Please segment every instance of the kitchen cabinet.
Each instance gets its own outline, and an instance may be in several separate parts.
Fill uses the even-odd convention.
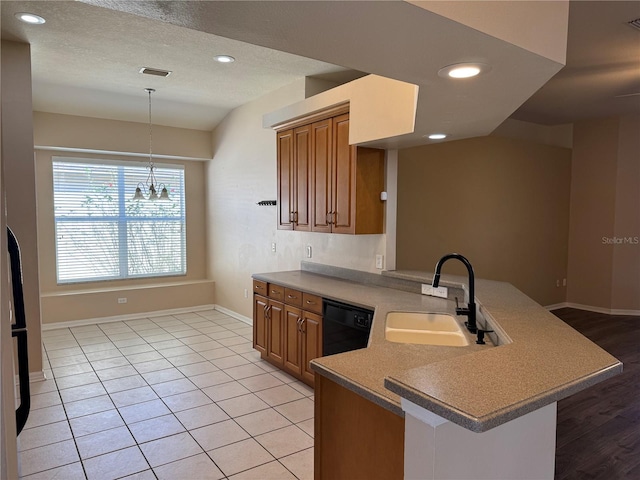
[[[284,357],[284,305],[281,300],[284,295],[284,288],[273,285],[268,285],[264,282],[254,281],[254,295],[253,344],[254,348],[260,352],[262,356],[271,362],[276,365],[282,366]],[[268,289],[269,299],[255,292]]]
[[[314,476],[315,480],[350,479],[367,479],[402,480],[404,476],[404,441],[405,419],[326,378],[322,375],[317,375],[315,384],[314,447]]]
[[[329,233],[356,234],[370,234],[383,233],[384,204],[379,195],[384,189],[384,150],[349,145],[349,113],[343,114],[317,120],[309,124],[279,131],[277,135],[279,228]]]
[[[277,133],[278,202],[279,228],[306,231],[310,231],[310,210],[311,206],[310,197],[311,190],[310,185],[311,177],[310,173],[311,159],[311,125],[307,125]]]
[[[313,387],[315,375],[309,364],[311,360],[322,356],[322,298],[311,294],[273,284],[254,280],[254,332],[253,347],[260,352],[262,357]],[[269,297],[263,296],[264,291]]]

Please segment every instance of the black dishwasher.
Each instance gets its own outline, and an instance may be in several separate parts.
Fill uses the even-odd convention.
[[[331,300],[325,299],[323,303],[323,356],[330,355],[363,348],[367,347],[373,316],[373,311]]]

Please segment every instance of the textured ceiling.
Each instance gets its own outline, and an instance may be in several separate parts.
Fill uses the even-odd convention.
[[[566,66],[516,111],[513,117],[521,120],[550,125],[571,123],[577,120],[635,113],[640,113],[640,32],[626,23],[640,17],[640,0],[623,2],[611,1],[574,1],[570,2],[569,30]]]
[[[423,143],[422,134],[445,129],[457,138],[486,134],[515,110],[514,118],[546,124],[559,124],[581,119],[640,111],[640,96],[619,96],[640,91],[640,33],[625,23],[640,16],[640,1],[571,1],[567,66],[541,87],[559,68],[540,56],[403,2],[196,2],[88,0],[81,2],[51,1],[2,2],[2,38],[32,44],[33,97],[35,110],[145,122],[147,117],[145,86],[154,87],[154,123],[210,131],[231,109],[306,76],[350,78],[355,69],[415,83],[421,86],[415,136],[399,140],[394,146]],[[494,65],[491,74],[473,83],[451,84],[436,76],[437,68],[461,60],[480,60]],[[28,26],[17,21],[12,13],[28,10],[48,18],[44,26]],[[174,73],[165,79],[137,74],[141,66],[170,69]],[[239,60],[226,66],[212,61],[213,54],[231,54]],[[539,33],[523,19],[508,19],[534,36]]]
[[[334,65],[132,15],[100,8],[78,2],[47,1],[43,2],[2,2],[2,38],[31,43],[34,110],[144,122],[147,118],[145,86],[155,88],[153,111],[154,123],[187,128],[210,130],[231,110],[236,107],[306,76],[322,75],[329,77],[346,69]],[[41,26],[26,25],[15,18],[14,12],[35,12],[48,20]],[[139,69],[146,66],[173,71],[168,78],[138,74]],[[236,62],[229,64],[217,63],[212,57],[218,54],[227,54],[238,58]]]

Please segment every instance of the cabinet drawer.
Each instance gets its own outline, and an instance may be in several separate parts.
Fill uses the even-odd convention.
[[[285,303],[293,306],[300,307],[302,306],[303,298],[302,292],[289,288],[285,288]]]
[[[315,313],[322,314],[322,297],[315,295],[307,293],[303,293],[303,300],[302,309]]]
[[[254,278],[253,283],[253,292],[265,296],[267,296],[267,283],[262,281],[256,280]]]
[[[282,286],[274,284],[269,284],[268,287],[268,297],[271,299],[277,300],[283,302],[284,302],[285,294],[285,288]]]

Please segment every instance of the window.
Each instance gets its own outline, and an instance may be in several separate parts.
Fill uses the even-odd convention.
[[[133,201],[133,194],[137,184],[147,178],[148,170],[143,164],[136,162],[113,162],[62,158],[56,157],[53,162],[54,203],[57,283],[69,283],[186,274],[185,210],[184,203],[184,166],[156,165],[155,173],[158,183],[166,185],[170,196],[169,201]]]

